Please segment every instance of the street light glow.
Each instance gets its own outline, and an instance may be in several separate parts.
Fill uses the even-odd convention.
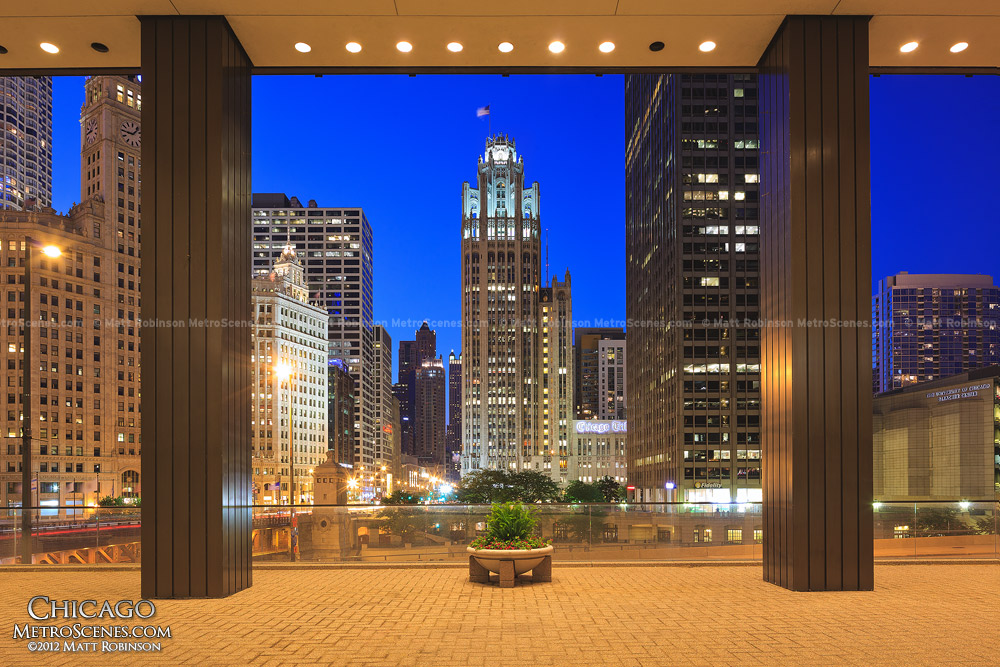
[[[57,246],[51,245],[47,245],[42,248],[42,252],[47,256],[52,258],[56,258],[62,255],[61,250]]]
[[[290,377],[291,373],[291,367],[286,361],[281,361],[275,366],[274,370],[277,376],[282,380],[286,380]]]

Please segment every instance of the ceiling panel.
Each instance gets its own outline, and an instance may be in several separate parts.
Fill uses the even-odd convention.
[[[120,16],[131,17],[142,14],[153,15],[164,15],[177,13],[170,0],[30,0],[24,1],[8,0],[0,4],[0,16],[19,17],[69,17]],[[0,32],[1,40],[8,40],[5,34],[7,31],[5,27]]]
[[[113,67],[138,67],[140,56],[140,28],[138,19],[133,16],[81,18],[47,18],[43,21],[25,18],[6,18],[1,21],[0,40],[9,53],[0,56],[0,68],[31,68],[54,67],[92,68]],[[58,54],[49,54],[40,49],[39,44],[44,41],[52,43],[61,49]],[[89,45],[93,42],[102,42],[110,48],[109,52],[104,54],[94,51]]]
[[[996,16],[1000,10],[1000,2],[996,0],[839,0],[835,14],[859,15],[940,16],[960,16],[989,15]]]
[[[550,17],[543,23],[534,18],[420,17],[404,21],[394,18],[369,18],[333,19],[326,17],[299,18],[230,16],[233,27],[257,67],[329,66],[334,67],[446,67],[477,66],[481,67],[566,66],[593,67],[688,66],[753,66],[783,17],[779,16],[743,17],[608,17],[597,20],[578,17]],[[562,40],[567,48],[562,54],[551,54],[547,47],[552,40]],[[713,40],[719,45],[713,53],[700,53],[697,45],[706,40]],[[612,54],[600,54],[597,45],[606,40],[615,42],[616,48]],[[402,39],[413,43],[413,52],[406,54],[396,51],[395,44]],[[356,41],[363,45],[362,53],[350,54],[343,48],[347,41]],[[515,47],[512,53],[501,54],[496,47],[500,41],[511,41]],[[453,40],[464,44],[463,52],[450,53],[444,46]],[[302,41],[312,45],[312,52],[301,55],[292,46]],[[648,50],[649,43],[662,40],[667,47],[657,53]]]
[[[173,0],[173,4],[180,14],[265,16],[280,15],[306,18],[316,15],[334,16],[395,15],[396,11],[393,0],[287,0],[283,2],[271,0]]]
[[[837,0],[661,0],[619,0],[617,15],[729,15],[733,16],[771,14],[828,14],[837,6]]]
[[[871,67],[1000,67],[1000,17],[981,17],[974,19],[954,17],[888,17],[876,16],[871,20],[869,50]],[[948,49],[961,40],[971,45],[962,53],[952,54]],[[901,53],[898,47],[910,41],[919,42],[918,49],[909,53]]]
[[[540,16],[573,15],[581,16],[594,15],[614,15],[619,0],[505,0],[501,3],[493,2],[462,0],[394,0],[399,16]]]
[[[513,0],[503,5],[452,0],[304,0],[293,4],[256,0],[51,0],[44,2],[5,2],[0,10],[0,42],[10,53],[0,56],[0,68],[87,67],[139,67],[139,24],[133,13],[225,13],[256,65],[263,67],[340,66],[389,67],[560,67],[746,67],[755,65],[785,13],[826,10],[837,0],[698,0]],[[1000,67],[1000,0],[838,0],[837,13],[875,12],[871,27],[871,64],[878,67]],[[37,48],[40,41],[56,42],[63,51],[54,57]],[[567,43],[566,52],[552,55],[545,46],[555,38]],[[710,55],[697,52],[696,45],[707,38],[719,45]],[[898,45],[915,39],[922,45],[912,54],[899,54]],[[361,54],[347,54],[342,45],[352,39],[365,45]],[[399,54],[393,46],[401,38],[414,43],[411,54]],[[950,54],[947,48],[958,41],[969,41],[971,47],[963,54]],[[618,45],[611,55],[600,54],[595,46],[606,39]],[[495,47],[503,39],[515,43],[514,53],[503,55]],[[291,45],[304,40],[314,47],[311,54],[298,54]],[[110,45],[110,54],[98,54],[88,47],[94,40]],[[451,54],[443,46],[453,40],[463,42],[465,51]],[[657,54],[647,50],[651,41],[663,41],[667,47]],[[48,15],[35,17],[3,17],[28,11]],[[513,16],[482,15],[484,11],[521,13]],[[938,15],[903,15],[899,12],[934,12]],[[402,13],[421,12],[425,15],[396,16],[396,6]],[[311,8],[316,15],[300,15]],[[746,12],[735,16],[725,12]]]

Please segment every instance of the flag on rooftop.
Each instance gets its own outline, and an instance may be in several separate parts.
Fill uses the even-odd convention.
[[[490,105],[485,105],[487,106],[477,108],[476,114],[477,118],[490,115]]]

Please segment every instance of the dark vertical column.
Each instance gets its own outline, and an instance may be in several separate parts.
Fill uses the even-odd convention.
[[[760,61],[762,236],[762,316],[771,322],[762,335],[764,538],[764,580],[795,590],[869,590],[873,588],[871,333],[870,199],[868,57],[868,17],[787,16]]]
[[[142,33],[143,122],[142,173],[143,180],[142,335],[142,596],[151,598],[223,597],[251,586],[251,540],[250,327],[250,60],[223,17],[140,17]]]

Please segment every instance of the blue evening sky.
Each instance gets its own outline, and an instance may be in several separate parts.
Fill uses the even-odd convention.
[[[253,191],[282,192],[329,207],[363,207],[374,231],[375,320],[388,324],[396,354],[399,340],[411,339],[420,319],[436,320],[440,355],[460,348],[460,328],[446,325],[460,318],[460,234],[462,182],[475,182],[477,157],[482,153],[489,129],[513,136],[524,159],[526,180],[540,182],[542,228],[547,229],[551,275],[561,277],[567,268],[572,272],[574,320],[624,319],[624,81],[621,75],[383,76],[255,77],[253,84]],[[884,76],[871,79],[873,281],[899,271],[988,273],[1000,278],[1000,253],[996,252],[1000,215],[988,196],[997,191],[1000,168],[995,147],[1000,145],[1000,81],[997,77],[925,76]],[[79,111],[84,97],[81,77],[55,79],[54,132],[54,207],[65,212],[79,197]],[[476,107],[490,104],[490,119],[476,119]]]

